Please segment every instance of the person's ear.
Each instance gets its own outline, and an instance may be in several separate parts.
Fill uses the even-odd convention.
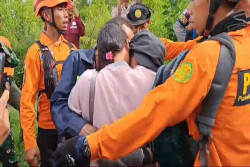
[[[149,21],[145,22],[144,27],[144,29],[148,29],[149,25],[151,24],[151,20],[147,20]]]
[[[150,19],[148,22],[149,25],[152,23]]]
[[[41,14],[45,21],[51,21],[52,20],[51,17],[50,12],[47,10],[46,10],[41,13]]]
[[[130,49],[129,42],[130,41],[126,40],[125,45],[125,49],[129,51]]]

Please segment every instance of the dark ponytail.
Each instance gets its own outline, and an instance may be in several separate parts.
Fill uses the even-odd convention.
[[[125,47],[126,41],[126,36],[122,29],[117,25],[113,23],[107,23],[101,30],[98,36],[97,43],[97,47],[99,54],[98,59],[97,66],[96,70],[99,71],[105,67],[105,66],[114,62],[113,59],[115,55],[116,57],[117,52],[119,52]]]

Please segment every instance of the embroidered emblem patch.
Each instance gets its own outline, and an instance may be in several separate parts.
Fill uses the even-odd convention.
[[[142,15],[142,14],[141,10],[137,9],[135,12],[135,16],[136,18],[140,18]]]
[[[244,70],[246,71],[242,71],[238,72],[238,88],[236,99],[234,105],[235,106],[241,106],[245,105],[250,104],[250,70]]]
[[[178,68],[174,75],[174,80],[181,83],[186,83],[192,78],[193,74],[193,65],[189,62],[185,62],[187,63],[183,63],[180,67],[181,68]]]

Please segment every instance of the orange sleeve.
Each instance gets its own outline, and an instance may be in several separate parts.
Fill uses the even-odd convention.
[[[8,67],[4,67],[4,73],[8,73],[6,74],[13,77],[14,75],[14,68]]]
[[[161,41],[165,44],[166,48],[167,52],[166,50],[166,55],[165,60],[169,60],[173,59],[179,55],[181,53],[186,50],[190,50],[193,46],[197,44],[197,40],[201,38],[199,36],[197,39],[188,41],[186,42],[172,42],[172,41],[165,38],[160,38]]]
[[[71,44],[73,45],[73,49],[75,50],[79,50],[78,49],[72,42]]]
[[[190,51],[185,59],[172,77],[171,77],[162,85],[153,90],[146,95],[141,105],[134,111],[128,114],[123,118],[111,125],[107,125],[97,132],[87,136],[87,138],[91,151],[91,159],[96,160],[100,158],[117,159],[126,155],[137,149],[156,138],[166,127],[172,126],[186,119],[202,101],[210,88],[215,71],[218,59],[218,56],[212,56],[217,50],[219,55],[220,46],[213,41],[213,51],[206,49],[210,46],[206,44],[198,45]],[[186,71],[189,75],[185,76],[181,75],[185,69],[184,63],[189,64],[192,70]],[[187,81],[183,84],[178,80]]]
[[[35,107],[37,96],[38,90],[38,86],[40,75],[40,65],[39,52],[37,51],[38,45],[34,44],[29,50],[26,56],[25,61],[25,70],[23,87],[21,97],[20,107],[21,125],[22,126],[24,139],[25,149],[26,150],[33,148],[37,146],[36,139],[35,130],[36,114]]]
[[[6,38],[2,36],[0,36],[0,39],[8,48],[12,50],[12,48],[9,40]]]
[[[8,48],[12,50],[12,48],[9,40],[6,38],[2,36],[0,36],[0,41],[2,41]],[[8,76],[9,75],[13,77],[14,75],[14,68],[6,67],[4,69],[5,74],[6,72]]]

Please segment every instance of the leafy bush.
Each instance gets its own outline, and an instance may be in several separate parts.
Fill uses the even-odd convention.
[[[2,19],[3,24],[1,29],[0,34],[4,36],[10,40],[12,47],[15,52],[20,60],[20,63],[18,67],[16,67],[15,72],[15,78],[14,78],[16,82],[19,86],[22,84],[22,77],[24,69],[23,70],[24,65],[24,61],[25,55],[28,49],[31,45],[33,43],[37,40],[39,39],[40,33],[42,28],[42,22],[37,18],[35,16],[33,8],[33,1],[29,0],[25,3],[20,3],[20,1],[6,0],[1,0],[0,11],[1,11]]]
[[[33,43],[39,39],[42,29],[44,25],[41,19],[35,17],[33,5],[33,0],[28,0],[24,3],[21,2],[21,0],[0,0],[1,3],[0,8],[3,22],[3,26],[0,32],[0,34],[6,37],[10,40],[13,49],[16,53],[21,61],[19,66],[15,70],[15,80],[21,88],[22,82],[22,77],[23,73],[24,61],[25,56],[28,49]],[[93,5],[88,5],[85,0],[77,0],[78,9],[85,24],[86,28],[86,36],[81,39],[81,48],[92,48],[96,43],[96,39],[101,28],[111,17],[111,7],[117,5],[117,0],[93,0]],[[173,30],[173,25],[176,20],[181,13],[188,5],[189,1],[179,0],[141,0],[148,6],[152,12],[152,22],[150,29],[153,33],[160,37],[165,37],[174,40],[176,39]],[[19,128],[14,128],[14,132],[15,140],[17,143],[16,148],[20,157],[22,167],[28,164],[24,162],[23,151],[23,146],[17,138],[19,137]],[[11,123],[19,125],[18,114],[16,113],[11,115]]]
[[[14,0],[0,0],[1,4],[0,9],[2,17],[3,22],[3,26],[0,34],[8,38],[12,45],[13,49],[16,53],[21,61],[19,66],[15,70],[15,80],[20,87],[22,83],[22,80],[24,61],[25,56],[28,49],[33,43],[39,39],[43,25],[41,19],[35,17],[33,4],[33,0],[27,0],[24,4],[20,1]],[[111,18],[111,8],[117,5],[117,0],[93,0],[92,5],[88,5],[87,0],[77,0],[78,9],[86,27],[86,36],[82,38],[80,43],[82,48],[90,49],[95,45],[96,41],[99,31],[104,24]],[[142,3],[146,4],[152,12],[151,24],[150,29],[153,33],[160,37],[164,37],[173,40],[177,39],[176,38],[173,31],[173,25],[176,20],[181,13],[188,5],[189,1],[177,0],[153,0],[142,0]]]

